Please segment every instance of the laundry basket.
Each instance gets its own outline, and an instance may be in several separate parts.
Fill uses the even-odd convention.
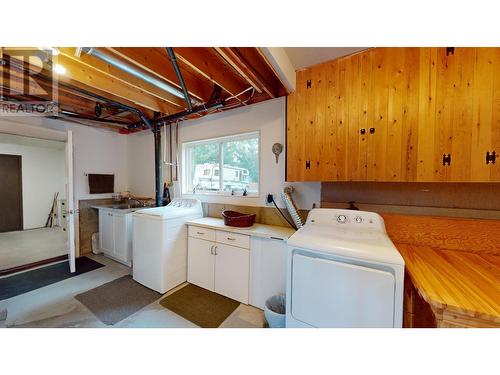
[[[286,307],[284,294],[280,294],[271,297],[266,300],[264,308],[264,314],[270,328],[285,328],[285,311]]]

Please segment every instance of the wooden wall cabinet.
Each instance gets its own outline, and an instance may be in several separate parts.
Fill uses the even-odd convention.
[[[500,159],[493,163],[493,151],[497,159],[500,152],[500,48],[375,48],[297,72],[297,91],[287,97],[287,181],[407,181],[430,182],[500,182]],[[487,164],[487,152],[490,160]]]

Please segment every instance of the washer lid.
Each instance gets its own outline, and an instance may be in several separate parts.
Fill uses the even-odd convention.
[[[404,260],[388,236],[383,232],[367,229],[361,230],[328,225],[305,225],[288,239],[288,246],[305,249],[316,250],[346,257],[385,263],[404,265]]]
[[[169,205],[163,207],[159,207],[143,209],[135,211],[134,214],[136,216],[149,216],[153,218],[163,220],[199,214],[199,216],[203,214],[202,206],[200,201],[196,199],[185,199],[177,198],[172,201]]]

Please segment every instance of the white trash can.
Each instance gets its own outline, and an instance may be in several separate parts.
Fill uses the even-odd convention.
[[[285,295],[281,294],[270,297],[266,300],[264,308],[264,314],[270,328],[285,328],[285,308],[286,310]]]
[[[99,232],[97,232],[92,234],[91,241],[92,252],[95,254],[100,254],[101,252],[99,246]]]

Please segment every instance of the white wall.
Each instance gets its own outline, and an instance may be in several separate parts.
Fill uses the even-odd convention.
[[[89,173],[110,174],[114,174],[114,191],[118,192],[129,190],[128,178],[129,172],[127,154],[127,135],[120,134],[104,130],[73,124],[65,123],[66,128],[73,131],[74,165],[74,192],[76,200],[87,199],[109,198],[112,194],[89,194],[88,177],[85,175]]]
[[[143,131],[137,133],[131,134],[127,136],[127,148],[128,152],[127,156],[128,168],[128,181],[129,189],[133,195],[140,197],[155,197],[155,176],[154,165],[155,161],[154,154],[154,139],[152,131]]]
[[[248,132],[259,130],[261,139],[260,197],[239,197],[196,194],[196,197],[205,202],[220,203],[227,203],[252,206],[265,206],[267,194],[272,193],[280,206],[283,206],[279,194],[285,183],[285,151],[280,155],[278,165],[275,161],[275,156],[271,150],[273,143],[280,142],[285,148],[285,97],[275,99],[203,117],[199,119],[182,122],[179,131],[180,143]],[[293,196],[298,208],[310,209],[314,202],[319,207],[321,187],[321,183],[293,183],[296,191]]]
[[[115,191],[129,190],[136,196],[154,197],[154,145],[152,132],[146,131],[130,135],[123,135],[82,125],[61,121],[29,118],[31,119],[16,120],[59,131],[73,130],[74,134],[74,180],[75,200],[108,197],[112,194],[88,194],[88,181],[84,173],[115,173]],[[267,193],[272,193],[280,206],[282,205],[279,193],[284,185],[285,164],[285,149],[280,156],[279,164],[275,164],[275,157],[271,150],[272,144],[279,142],[285,146],[285,98],[275,99],[180,123],[179,140],[183,142],[260,130],[261,139],[261,160],[260,197],[223,197],[214,195],[210,196],[200,194],[195,196],[206,202],[225,203],[254,206],[264,206]],[[295,188],[294,198],[299,208],[310,209],[315,202],[319,207],[321,187],[321,183],[292,183]],[[168,178],[168,167],[164,167],[164,179]],[[2,127],[0,118],[0,132]]]
[[[15,132],[19,134],[33,134],[38,137],[54,139],[65,139],[67,130],[73,131],[74,185],[74,194],[75,202],[82,199],[110,198],[112,194],[89,194],[88,179],[86,173],[115,174],[115,191],[120,192],[128,189],[128,181],[127,136],[110,131],[64,121],[32,117],[10,117],[8,118],[0,118],[0,132]]]
[[[22,159],[21,165],[22,173],[23,229],[31,229],[45,226],[46,221],[52,205],[54,193],[59,192],[59,199],[64,199],[66,195],[65,188],[66,175],[65,166],[65,143],[31,138],[12,135],[0,134],[0,154],[20,155]]]

